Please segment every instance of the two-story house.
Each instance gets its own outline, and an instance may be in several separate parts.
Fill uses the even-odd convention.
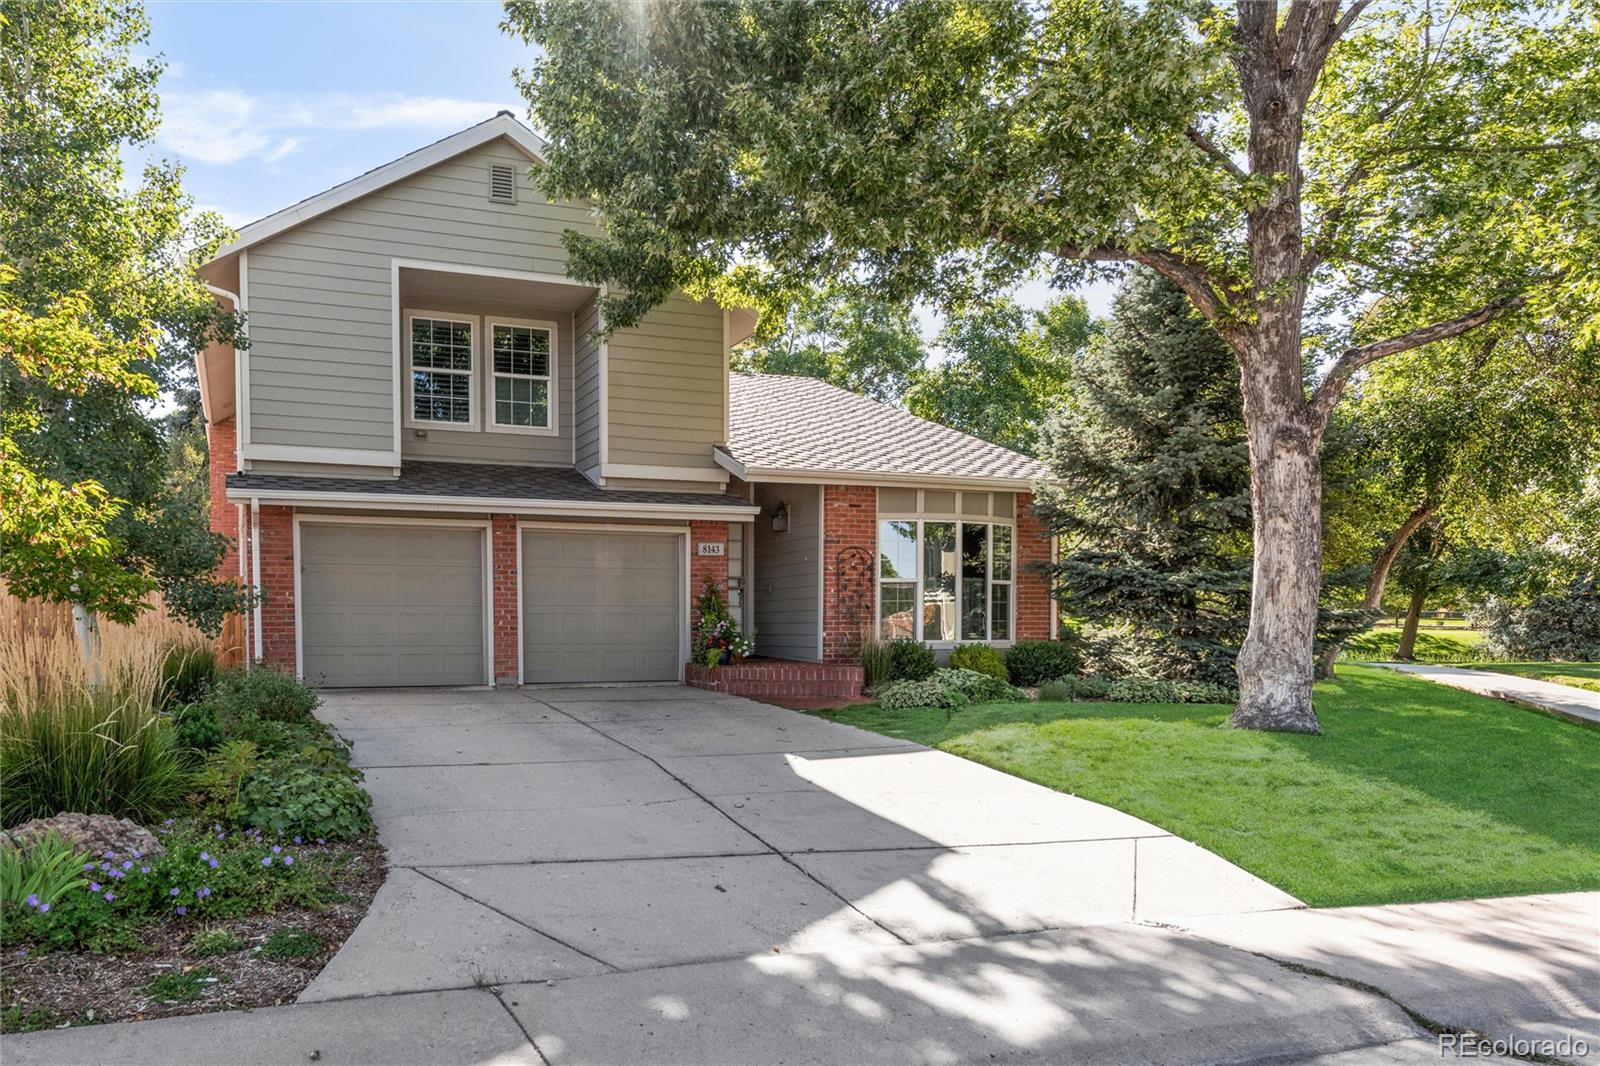
[[[237,542],[225,567],[261,593],[245,627],[248,656],[327,686],[457,685],[682,680],[696,599],[709,580],[722,589],[763,657],[822,664],[851,662],[867,629],[941,645],[1049,637],[1053,614],[1045,579],[1028,565],[1048,557],[1050,544],[1029,512],[1030,486],[1047,473],[1032,459],[810,379],[729,373],[729,350],[752,331],[753,314],[677,295],[630,329],[599,330],[596,287],[568,278],[561,232],[596,225],[588,208],[545,200],[529,180],[539,138],[504,113],[249,225],[200,272],[219,301],[247,316],[247,346],[211,346],[197,357],[212,456],[212,526]]]

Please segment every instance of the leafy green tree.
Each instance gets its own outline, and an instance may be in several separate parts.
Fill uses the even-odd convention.
[[[1600,362],[1594,350],[1575,347],[1570,332],[1558,329],[1518,329],[1501,322],[1479,333],[1380,364],[1357,387],[1340,420],[1364,469],[1346,488],[1329,493],[1335,511],[1353,511],[1355,549],[1371,560],[1361,609],[1374,615],[1385,600],[1387,583],[1398,562],[1407,561],[1412,577],[1402,584],[1412,598],[1407,612],[1413,623],[1429,593],[1447,587],[1470,592],[1474,585],[1455,570],[1458,562],[1477,572],[1490,550],[1521,557],[1573,535],[1587,513],[1579,504],[1589,480],[1600,474]],[[1407,547],[1420,536],[1428,543],[1406,561]],[[1324,667],[1330,674],[1337,645],[1325,650]]]
[[[838,286],[801,294],[788,308],[774,337],[749,341],[733,351],[734,370],[815,377],[884,402],[897,402],[927,355],[914,318],[904,306],[885,303]]]
[[[147,144],[159,123],[155,86],[160,64],[133,57],[149,33],[139,6],[112,0],[66,0],[50,4],[0,0],[0,259],[6,359],[0,369],[4,474],[8,488],[2,568],[14,592],[66,602],[125,622],[138,613],[149,590],[160,588],[175,609],[211,629],[244,600],[240,588],[211,576],[226,543],[206,528],[204,501],[176,491],[166,471],[163,429],[146,413],[152,397],[189,380],[192,352],[209,337],[234,338],[237,329],[191,272],[191,252],[217,244],[228,232],[214,215],[193,214],[174,165],[149,166],[131,190],[124,182],[123,152]]]
[[[1349,382],[1380,360],[1514,316],[1584,322],[1580,340],[1595,342],[1600,234],[1593,215],[1600,156],[1592,119],[1600,110],[1600,22],[1592,6],[1518,0],[1467,0],[1444,7],[1422,0],[1259,0],[1226,8],[1193,0],[902,2],[508,0],[505,26],[542,49],[518,80],[552,145],[541,183],[553,195],[589,198],[606,222],[598,236],[565,235],[573,274],[613,283],[608,320],[626,323],[682,285],[702,285],[734,267],[769,271],[791,284],[854,280],[884,298],[934,297],[952,305],[999,290],[1047,264],[1061,284],[1077,283],[1107,264],[1143,263],[1180,287],[1236,355],[1251,459],[1255,550],[1249,630],[1239,660],[1238,726],[1317,731],[1311,694],[1321,563],[1321,438]],[[1322,372],[1308,388],[1303,366],[1308,350]]]
[[[1081,297],[1071,296],[1053,300],[1041,311],[1029,311],[1008,298],[961,311],[942,330],[938,342],[948,358],[918,374],[904,399],[911,412],[1026,454],[1035,454],[1041,425],[1063,401],[1075,358],[1082,352],[1091,332],[1088,310]]]
[[[1180,290],[1150,271],[1135,271],[1115,300],[1111,317],[1078,366],[1067,406],[1044,428],[1041,453],[1061,483],[1040,489],[1037,510],[1062,545],[1051,575],[1064,612],[1071,617],[1122,630],[1132,658],[1160,676],[1229,683],[1245,629],[1251,574],[1249,463],[1239,391],[1226,381],[1233,354]]]

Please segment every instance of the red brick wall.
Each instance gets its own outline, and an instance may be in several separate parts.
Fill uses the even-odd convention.
[[[1016,512],[1016,570],[1015,574],[1017,605],[1016,639],[1050,639],[1053,635],[1051,631],[1051,601],[1049,578],[1035,569],[1036,564],[1051,561],[1051,546],[1048,532],[1039,518],[1032,513],[1033,496],[1029,493],[1018,493],[1015,500]]]
[[[691,627],[698,624],[698,613],[693,604],[700,597],[708,580],[713,582],[726,600],[728,580],[728,559],[726,554],[728,538],[728,523],[724,521],[707,521],[691,520],[689,528],[689,573],[690,617]],[[717,556],[699,556],[697,546],[702,543],[722,543],[724,554]]]
[[[877,517],[877,489],[869,486],[824,485],[823,490],[823,662],[854,662],[858,656],[862,633],[874,623],[876,591]]]
[[[518,679],[519,643],[518,616],[517,533],[516,518],[512,515],[492,515],[491,520],[492,582],[493,594],[492,611],[494,678],[496,685],[515,685]]]
[[[211,531],[229,537],[229,547],[217,570],[218,575],[225,578],[237,578],[239,574],[239,518],[236,505],[227,500],[225,477],[236,468],[236,447],[235,424],[232,418],[221,422],[207,424],[208,463]]]
[[[294,590],[295,562],[293,540],[293,507],[265,506],[260,507],[259,526],[262,607],[261,619],[263,663],[292,673],[296,670]]]

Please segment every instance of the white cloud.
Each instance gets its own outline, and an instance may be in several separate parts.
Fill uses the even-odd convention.
[[[252,94],[231,90],[171,91],[163,94],[163,124],[157,136],[158,144],[185,159],[224,166],[248,160],[276,163],[298,150],[307,135],[323,132],[391,130],[445,133],[488,118],[505,105],[494,102],[394,94]]]

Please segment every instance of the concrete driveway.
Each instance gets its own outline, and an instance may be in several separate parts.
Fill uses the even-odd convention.
[[[1136,818],[940,753],[754,702],[675,686],[548,690],[330,692],[320,713],[354,742],[393,869],[363,923],[293,1007],[7,1037],[7,1062],[709,1063],[1196,1062],[1305,1061],[1362,1048],[1358,1061],[1436,1061],[1437,1051],[1394,1001],[1358,989],[1176,927],[1294,916],[1296,901],[1235,867]]]

